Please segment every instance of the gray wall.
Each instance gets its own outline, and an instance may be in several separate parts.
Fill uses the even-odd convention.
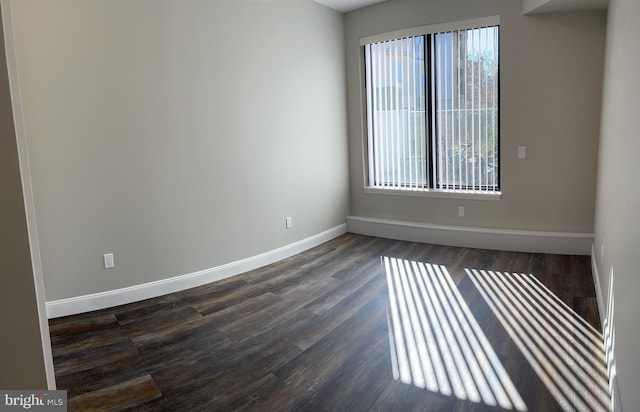
[[[530,17],[522,15],[522,2],[510,0],[394,0],[346,14],[346,32],[350,162],[352,215],[438,224],[515,229],[592,233],[593,227],[596,169],[606,17],[604,12],[568,13]],[[502,201],[460,200],[368,194],[364,193],[362,108],[360,90],[360,56],[357,39],[364,36],[414,26],[480,17],[500,14],[501,20],[501,152]],[[517,160],[517,146],[527,146],[527,160]],[[465,218],[457,217],[457,206],[465,206]]]
[[[640,394],[637,389],[640,381],[640,358],[638,352],[640,302],[637,297],[640,286],[640,252],[640,221],[637,214],[640,209],[640,190],[637,167],[640,154],[640,79],[640,49],[637,44],[640,39],[640,3],[636,0],[611,0],[609,11],[600,147],[594,248],[601,288],[605,302],[606,318],[610,323],[612,314],[615,331],[615,352],[618,381],[623,409],[627,411],[637,410],[640,403]],[[613,289],[609,285],[613,275]]]
[[[343,15],[308,0],[284,0],[261,2],[193,0],[32,0],[13,2],[16,47],[47,301],[55,300],[131,286],[206,269],[273,250],[344,223],[349,208],[346,124]],[[114,252],[116,269],[102,269],[102,254]],[[293,216],[294,229],[285,230],[285,216]]]
[[[0,63],[0,275],[2,283],[0,290],[0,328],[1,332],[0,355],[0,389],[47,389],[46,374],[41,337],[29,243],[24,201],[21,183],[20,169],[5,56],[3,27],[0,20],[0,55],[3,59]]]

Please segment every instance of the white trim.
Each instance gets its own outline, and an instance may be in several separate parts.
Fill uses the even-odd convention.
[[[615,376],[612,381],[612,384],[610,390],[611,390],[612,404],[612,411],[615,412],[621,412],[622,410],[622,405],[619,393],[617,380],[617,376]]]
[[[53,318],[92,311],[111,307],[156,297],[217,281],[270,264],[312,248],[346,233],[346,225],[344,223],[333,228],[294,243],[254,256],[219,266],[187,274],[125,288],[47,302],[47,313],[49,318]]]
[[[354,216],[347,216],[347,231],[353,233],[407,241],[476,248],[539,253],[589,255],[593,239],[593,234],[586,233],[549,232],[499,229],[440,225]]]
[[[596,245],[592,244],[591,251],[591,261],[593,281],[596,294],[596,298],[601,324],[604,320],[606,315],[604,306],[605,302],[602,293],[598,270],[597,263],[595,255],[595,246]]]
[[[591,261],[593,280],[595,289],[598,308],[601,324],[601,330],[604,331],[605,327],[605,321],[608,317],[605,308],[605,304],[607,304],[604,299],[601,286],[595,251],[595,244],[592,244],[591,251]],[[622,409],[618,388],[617,375],[614,375],[610,380],[610,387],[612,407],[613,412],[621,411]],[[608,344],[605,340],[606,336],[603,336],[603,346],[605,350]],[[615,360],[615,353],[612,352],[612,356]],[[608,372],[610,375],[609,365],[607,365]],[[613,324],[608,327],[613,328]],[[613,352],[614,348],[612,346],[611,350]],[[607,298],[611,299],[611,295]]]
[[[500,16],[488,16],[472,19],[464,20],[453,22],[445,22],[419,26],[366,36],[359,39],[360,46],[407,37],[418,36],[433,33],[438,33],[458,30],[471,29],[499,25],[500,23]]]
[[[497,201],[501,200],[501,192],[477,191],[453,190],[427,189],[393,188],[364,187],[364,192],[368,194],[417,197],[442,198],[476,200],[484,200]]]
[[[41,342],[43,353],[45,373],[48,389],[52,390],[56,389],[54,366],[50,340],[49,327],[46,314],[44,284],[37,229],[35,209],[32,188],[25,127],[14,39],[13,20],[10,0],[2,0],[1,7],[7,69],[16,137],[27,227],[30,249],[37,309],[40,327]]]

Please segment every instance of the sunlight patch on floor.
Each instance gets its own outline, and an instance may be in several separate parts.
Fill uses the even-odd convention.
[[[604,352],[602,335],[532,275],[496,272],[487,270],[465,269],[466,273],[473,282],[491,309],[537,374],[564,411],[583,410],[611,410],[610,396]]]
[[[383,257],[382,261],[386,272],[390,303],[388,318],[393,375],[396,380],[435,392],[473,402],[526,412],[527,407],[444,266],[387,257]]]

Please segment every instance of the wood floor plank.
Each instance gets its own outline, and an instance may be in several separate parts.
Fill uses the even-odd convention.
[[[192,306],[204,316],[223,310],[230,308],[247,300],[271,292],[272,286],[268,284],[250,284],[245,282],[245,286],[236,290],[232,293],[225,291],[218,294],[207,296],[202,296],[199,301],[192,303]]]
[[[288,320],[289,312],[286,303],[279,301],[266,307],[259,313],[255,313],[249,314],[229,324],[221,326],[220,330],[235,341],[241,341],[257,334],[258,335],[268,332],[274,325],[284,320]]]
[[[89,369],[63,374],[56,372],[56,383],[58,388],[67,390],[68,400],[82,394],[92,392],[119,384],[125,381],[131,380],[140,377],[141,373],[146,373],[143,363],[139,357],[135,356],[116,360],[112,359],[110,362],[99,365]]]
[[[291,332],[287,330],[272,334],[260,335],[253,336],[241,342],[234,342],[234,350],[243,354],[243,360],[246,365],[250,365],[250,369],[271,373],[286,365],[303,352],[299,347],[291,343],[291,337],[283,332]]]
[[[156,386],[149,374],[135,379],[123,382],[119,384],[93,392],[86,393],[69,399],[68,406],[69,410],[101,411],[106,410],[122,410],[134,407],[162,396],[162,394]]]
[[[113,311],[120,325],[126,325],[132,322],[137,322],[167,316],[175,316],[174,313],[186,307],[182,300],[175,295],[166,295],[153,299],[149,299],[139,302],[137,302],[119,307]]]
[[[241,411],[249,409],[264,393],[271,390],[282,383],[272,375],[257,376],[243,371],[241,374],[232,374],[236,379],[213,380],[205,386],[193,387],[189,388],[189,397],[185,397],[181,391],[163,393],[163,398],[156,401],[149,402],[135,409],[142,411],[155,411],[159,410],[176,411]]]
[[[114,314],[109,312],[93,312],[86,314],[79,315],[72,317],[61,318],[49,320],[49,328],[51,337],[54,341],[57,337],[68,338],[71,336],[107,328],[111,326],[117,327],[118,321]]]
[[[200,319],[202,316],[194,307],[179,307],[173,306],[156,311],[154,315],[149,316],[145,315],[139,318],[129,318],[125,321],[121,321],[121,330],[130,338],[134,338],[137,336],[152,333],[155,331],[163,331],[173,327],[181,325],[187,322]]]
[[[331,284],[327,290],[319,290],[315,295],[315,299],[308,303],[304,308],[317,314],[322,315],[337,304],[350,297],[350,295],[370,281],[375,277],[381,275],[381,262],[377,259],[369,259],[367,263],[359,264],[352,270],[351,274],[347,275],[340,273],[344,281],[338,284]]]
[[[218,296],[232,293],[239,288],[246,286],[247,282],[243,279],[239,278],[237,276],[206,284],[199,287],[180,291],[173,294],[185,302],[191,304],[200,300],[207,300],[214,299]]]
[[[216,328],[222,328],[234,322],[246,319],[250,314],[258,314],[268,307],[283,302],[282,298],[270,292],[269,292],[249,297],[237,304],[227,308],[210,313],[205,309],[203,314],[207,320],[215,324]]]
[[[285,303],[289,306],[290,310],[295,310],[304,306],[316,299],[316,295],[324,293],[328,290],[333,290],[343,283],[330,276],[332,273],[313,271],[308,274],[307,278],[303,281],[289,284],[274,288],[273,293],[282,298]]]
[[[386,283],[379,278],[374,278],[353,292],[348,300],[343,300],[321,315],[316,322],[309,324],[306,328],[302,329],[293,342],[302,349],[306,349],[312,346],[322,338],[343,323],[348,320],[364,306],[368,305],[372,300],[377,305],[386,309],[384,305],[387,300],[386,289]]]
[[[111,327],[103,329],[98,329],[79,334],[70,335],[66,337],[60,335],[52,340],[52,355],[58,359],[71,356],[76,353],[80,354],[83,352],[96,348],[110,345],[125,344],[128,342],[128,338],[118,326],[116,322]]]
[[[136,348],[131,341],[127,340],[101,346],[91,347],[81,352],[76,352],[71,354],[59,356],[55,358],[55,368],[56,374],[64,375],[91,369],[113,362],[129,359],[135,357],[139,354]]]
[[[217,327],[214,320],[206,317],[201,317],[166,328],[162,330],[146,331],[146,333],[141,333],[131,338],[131,342],[135,345],[139,352],[163,353],[168,351],[168,349],[182,347],[189,348],[186,343],[196,340],[203,340],[211,342],[217,342],[227,338],[218,332]]]

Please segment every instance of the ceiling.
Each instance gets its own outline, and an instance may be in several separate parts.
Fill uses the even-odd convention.
[[[524,14],[532,14],[547,13],[571,11],[590,10],[602,10],[607,9],[609,0],[523,0],[523,10]]]
[[[387,0],[313,0],[319,3],[331,8],[342,12],[346,12],[350,11],[370,5],[382,2]]]
[[[583,10],[591,10],[606,9],[610,0],[523,0],[523,10],[525,14],[529,14],[555,12]],[[341,12],[347,12],[374,4],[383,2],[387,0],[314,0],[316,2]]]

